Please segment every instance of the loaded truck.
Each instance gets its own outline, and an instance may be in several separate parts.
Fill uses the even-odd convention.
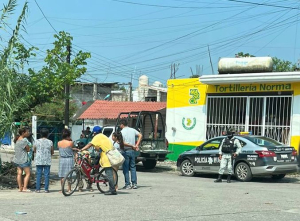
[[[150,111],[142,111],[138,112],[121,112],[117,118],[116,125],[112,126],[108,126],[104,127],[102,133],[111,139],[112,133],[116,131],[120,131],[119,123],[121,119],[126,119],[128,122],[128,126],[133,128],[137,130],[142,133],[143,137],[140,144],[139,151],[136,151],[136,163],[141,162],[146,169],[153,169],[156,165],[157,161],[163,161],[167,159],[167,154],[172,153],[168,149],[168,142],[165,137],[165,133],[166,127],[162,114],[160,112]]]

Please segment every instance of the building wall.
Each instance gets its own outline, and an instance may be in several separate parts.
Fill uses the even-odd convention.
[[[147,101],[147,98],[154,98],[156,99],[155,101],[157,101],[157,95],[157,90],[153,89],[149,89],[148,86],[142,86],[141,84],[137,90],[137,92],[134,92],[133,99],[133,101]],[[160,92],[160,97],[161,95],[160,102],[166,102],[167,98],[167,93],[165,92]],[[138,95],[135,94],[137,93]]]
[[[192,78],[191,79],[173,80],[168,81],[167,107],[166,116],[166,120],[167,128],[166,137],[169,142],[169,150],[174,153],[168,155],[169,160],[177,160],[179,154],[186,150],[191,149],[201,144],[205,139],[205,123],[206,125],[205,108],[206,96],[202,94],[197,95],[197,93],[194,95],[189,95],[194,92],[190,89],[194,89],[197,91],[206,91],[206,85],[201,85],[198,79]]]
[[[199,79],[179,79],[177,80],[169,80],[168,83],[167,106],[167,118],[166,116],[167,129],[166,136],[169,142],[169,149],[174,152],[167,157],[172,160],[177,160],[179,154],[186,150],[194,148],[203,143],[206,139],[206,110],[207,94],[220,93],[226,97],[226,93],[236,93],[237,96],[246,93],[268,92],[289,91],[293,92],[293,102],[292,106],[293,112],[291,122],[291,145],[297,149],[298,149],[300,140],[300,83],[280,84],[271,83],[261,84],[243,84],[221,85],[206,85],[199,82]]]
[[[294,89],[293,106],[293,112],[292,123],[291,136],[292,134],[291,141],[291,145],[297,149],[299,153],[300,149],[300,83],[295,83],[294,85]]]
[[[128,101],[128,98],[126,93],[125,92],[123,93],[112,93],[111,96],[111,100],[114,101]]]
[[[107,85],[103,84],[97,84],[97,94],[94,96],[94,85],[92,84],[76,84],[75,86],[71,87],[71,96],[73,100],[75,100],[79,108],[80,106],[81,108],[83,100],[85,102],[92,101],[94,98],[95,97],[97,100],[104,100],[105,97],[109,94],[111,94],[112,88],[111,89],[112,85],[110,84]]]

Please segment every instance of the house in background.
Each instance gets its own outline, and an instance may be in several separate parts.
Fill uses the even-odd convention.
[[[157,111],[161,112],[164,122],[166,118],[166,102],[141,102],[119,101],[113,101],[97,100],[88,102],[78,110],[76,114],[73,117],[73,121],[76,123],[72,125],[72,139],[77,139],[80,137],[81,131],[85,129],[88,125],[91,129],[92,128],[97,125],[102,126],[115,125],[117,119],[120,112],[128,112],[151,111]]]
[[[143,101],[162,102],[166,102],[167,100],[167,88],[164,88],[162,83],[158,81],[156,81],[151,85],[149,85],[149,78],[145,75],[143,75],[139,77],[139,85],[137,89],[132,93],[133,101]]]
[[[76,101],[76,104],[80,107],[90,101],[97,100],[111,100],[111,92],[115,90],[118,86],[118,82],[102,83],[92,83],[76,82],[74,86],[71,87],[71,95],[72,99]]]
[[[133,102],[141,101],[162,102],[166,102],[167,98],[167,88],[163,87],[163,83],[156,81],[151,85],[149,85],[149,78],[145,75],[139,76],[139,82],[138,87],[133,91],[130,83],[126,84],[119,84],[118,82],[104,83],[91,83],[77,82],[71,89],[71,96],[76,102],[79,108],[80,107],[90,101],[97,100],[125,101],[135,101]],[[124,85],[127,85],[125,89]]]

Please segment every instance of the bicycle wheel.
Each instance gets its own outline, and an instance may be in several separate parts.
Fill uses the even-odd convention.
[[[78,184],[80,180],[80,171],[76,169],[72,169],[66,176],[63,181],[62,188],[62,192],[64,196],[69,196],[73,194],[77,188]]]
[[[98,190],[102,193],[110,192],[109,191],[109,180],[106,173],[105,174],[105,169],[102,169],[98,175],[97,174],[96,181]],[[118,175],[116,170],[112,168],[113,172],[114,181],[114,186],[116,186],[118,182]]]

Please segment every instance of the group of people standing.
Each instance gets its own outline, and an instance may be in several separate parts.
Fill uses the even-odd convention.
[[[41,186],[41,181],[42,173],[44,173],[45,181],[45,193],[49,193],[49,180],[51,161],[51,156],[54,154],[53,143],[52,141],[48,139],[49,130],[44,127],[41,131],[41,138],[34,142],[28,138],[33,135],[29,132],[29,129],[24,127],[19,129],[18,134],[14,139],[15,147],[15,155],[13,161],[17,167],[17,180],[19,192],[32,192],[28,189],[28,185],[30,181],[31,169],[31,164],[34,156],[33,152],[35,153],[36,177],[36,192],[40,192]],[[23,180],[23,173],[25,173],[25,176]]]
[[[82,148],[78,150],[71,138],[71,131],[65,128],[62,132],[62,140],[58,142],[59,157],[59,170],[58,175],[61,179],[61,184],[66,175],[74,166],[74,156],[76,151],[84,151],[92,148],[99,152],[100,158],[99,162],[102,168],[104,168],[109,180],[110,191],[106,195],[117,195],[113,174],[113,168],[106,154],[109,151],[115,148],[121,152],[125,159],[125,160],[122,166],[125,180],[125,185],[122,189],[137,189],[137,179],[135,161],[135,151],[139,151],[139,145],[142,138],[142,134],[133,128],[128,127],[128,124],[126,120],[120,120],[120,127],[121,131],[119,133],[115,132],[112,137],[113,143],[108,137],[101,133],[103,129],[96,125],[91,133],[92,140]],[[36,188],[35,192],[40,193],[41,189],[41,181],[42,173],[44,174],[45,184],[45,193],[49,193],[49,181],[51,162],[51,157],[54,153],[53,142],[48,139],[49,131],[48,129],[44,128],[40,130],[41,138],[34,142],[27,140],[31,135],[28,128],[20,128],[14,141],[15,143],[15,155],[13,161],[17,167],[17,180],[19,188],[19,192],[32,192],[28,188],[28,184],[30,179],[31,169],[31,163],[32,157],[27,153],[34,152],[35,154],[36,176]],[[115,171],[119,169],[118,167],[114,167]],[[25,173],[24,180],[22,174]],[[129,174],[129,173],[131,173],[131,180]]]
[[[137,179],[135,161],[135,151],[140,150],[138,148],[142,138],[142,134],[136,130],[132,128],[128,127],[128,124],[126,120],[121,120],[120,125],[121,133],[114,133],[112,137],[113,143],[111,142],[109,138],[102,134],[102,128],[98,127],[99,126],[94,127],[93,132],[94,135],[92,139],[86,146],[78,151],[84,151],[89,149],[93,147],[100,152],[100,165],[104,168],[109,180],[110,190],[106,195],[115,195],[117,194],[113,176],[112,166],[106,154],[106,153],[114,148],[118,149],[122,154],[124,156],[125,160],[122,166],[125,179],[125,185],[122,189],[137,189]],[[131,181],[130,183],[129,172],[131,173]],[[95,132],[95,128],[99,130]],[[117,170],[119,168],[113,168]],[[136,137],[138,138],[136,142]]]

